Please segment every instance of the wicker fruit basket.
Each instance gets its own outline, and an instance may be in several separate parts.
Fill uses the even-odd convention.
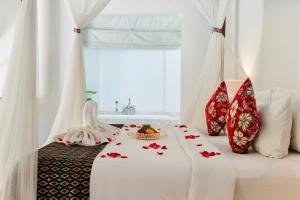
[[[160,137],[160,132],[156,130],[149,125],[143,125],[142,128],[137,131],[136,135],[135,135],[137,139],[142,140],[158,140]]]

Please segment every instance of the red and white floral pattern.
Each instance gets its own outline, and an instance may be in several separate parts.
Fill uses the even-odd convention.
[[[251,146],[258,132],[259,128],[259,118],[257,110],[255,97],[253,87],[249,77],[243,84],[240,88],[228,110],[226,115],[227,127],[229,142],[233,151],[237,153],[247,153],[249,146]]]
[[[230,104],[229,103],[226,85],[224,81],[223,81],[208,102],[205,109],[208,134],[212,136],[216,136],[220,134],[226,123],[226,122],[225,118],[227,110]]]

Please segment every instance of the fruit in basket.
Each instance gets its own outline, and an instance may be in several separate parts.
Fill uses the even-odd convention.
[[[146,132],[146,134],[154,134],[156,132],[152,129],[147,129]]]
[[[159,132],[150,126],[151,125],[145,124],[147,125],[144,125],[136,132],[146,134],[152,134],[157,133]]]
[[[158,140],[160,136],[160,132],[156,130],[149,125],[143,125],[137,132],[136,137],[137,139],[142,140]]]

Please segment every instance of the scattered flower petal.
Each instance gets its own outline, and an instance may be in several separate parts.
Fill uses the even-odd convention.
[[[149,147],[147,146],[143,146],[144,149],[149,149]]]
[[[118,146],[122,144],[121,142],[120,142],[115,144]]]
[[[95,144],[99,145],[100,144],[102,143],[99,141],[98,140]]]
[[[161,149],[166,150],[167,150],[167,147],[166,146],[162,146]]]
[[[113,153],[107,153],[107,156],[114,158],[120,157],[121,155],[122,154],[111,152]]]
[[[122,160],[123,159],[129,158],[126,156],[121,156]]]
[[[203,144],[198,144],[195,146],[203,146]]]
[[[129,126],[131,127],[129,128],[136,128],[138,126],[134,124],[133,124]]]
[[[221,155],[221,153],[217,152],[212,152],[204,151],[199,153],[201,154],[201,155],[206,158],[212,157],[217,155]]]
[[[107,138],[108,142],[111,142],[113,140],[111,138]]]
[[[160,145],[156,143],[153,143],[149,145],[150,148],[157,149],[161,147]]]
[[[200,137],[200,135],[189,135],[185,136],[185,139],[195,139]]]
[[[181,125],[180,124],[179,128],[188,128],[187,125],[183,125],[185,124]]]
[[[158,155],[163,155],[163,152],[157,152]]]
[[[105,158],[107,156],[105,155],[101,155],[100,158]]]

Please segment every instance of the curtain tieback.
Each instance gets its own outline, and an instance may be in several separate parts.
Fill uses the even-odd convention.
[[[223,29],[218,28],[216,27],[212,27],[212,32],[223,33]]]
[[[82,30],[78,28],[74,28],[73,31],[76,33],[80,33],[81,31]]]

